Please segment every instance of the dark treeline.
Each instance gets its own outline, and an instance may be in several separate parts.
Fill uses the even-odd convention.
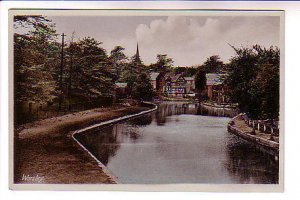
[[[259,45],[255,45],[251,47],[244,47],[238,48],[231,46],[235,50],[235,55],[230,59],[228,63],[224,64],[217,55],[209,57],[204,63],[204,64],[198,67],[196,72],[195,83],[199,93],[205,90],[205,86],[206,82],[205,77],[205,73],[213,73],[224,74],[223,78],[226,89],[226,95],[230,97],[232,103],[238,103],[241,112],[246,112],[248,116],[254,119],[277,119],[279,115],[279,104],[280,82],[280,50],[276,47],[265,48]]]
[[[84,103],[98,102],[98,106],[111,104],[115,98],[114,89],[116,82],[124,82],[128,83],[128,97],[130,98],[147,100],[152,98],[152,92],[148,70],[136,54],[131,58],[126,57],[123,47],[117,46],[109,53],[102,47],[100,42],[90,37],[86,37],[74,42],[74,35],[67,37],[71,40],[65,40],[63,49],[64,53],[62,57],[62,42],[57,42],[59,36],[56,32],[54,23],[42,16],[15,16],[14,20],[14,24],[16,31],[14,35],[14,89],[15,107],[19,114],[23,110],[24,106],[29,104],[50,105],[55,105],[59,109],[70,109],[73,104]]]

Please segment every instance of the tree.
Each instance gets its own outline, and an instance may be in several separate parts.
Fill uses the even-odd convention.
[[[206,94],[204,94],[204,93],[206,86],[206,72],[204,70],[200,69],[199,68],[195,76],[195,87],[197,91],[198,97],[200,101],[204,100],[206,98]]]
[[[93,38],[87,37],[77,42],[72,44],[72,48],[76,49],[73,55],[74,57],[73,64],[74,68],[73,72],[75,77],[73,81],[73,93],[74,97],[83,100],[95,100],[101,97],[107,97],[113,95],[113,90],[114,84],[113,80],[115,77],[114,70],[106,54],[106,51],[99,45],[102,43],[97,41]]]
[[[124,51],[126,49],[120,46],[117,46],[111,51],[109,59],[110,59],[115,69],[114,68],[116,76],[116,81],[117,81],[121,78],[122,74],[121,75],[122,70],[125,66],[125,64],[128,59],[125,54]]]
[[[157,62],[154,64],[153,64],[150,66],[152,71],[159,72],[165,72],[163,73],[170,71],[172,66],[174,62],[172,58],[168,58],[166,54],[162,55],[163,54],[158,54],[157,57]]]
[[[189,77],[193,76],[197,73],[198,69],[194,67],[174,67],[172,68],[176,75],[177,74],[183,74],[183,76]]]
[[[123,69],[123,74],[122,81],[126,82],[128,85],[129,91],[129,95],[133,98],[140,100],[149,100],[152,98],[153,94],[153,89],[150,80],[149,74],[150,74],[149,70],[142,62],[142,61],[137,62],[136,59],[136,55],[134,55],[130,60],[130,62],[126,64],[124,68]]]
[[[55,41],[57,35],[54,29],[54,24],[49,20],[42,16],[14,16],[14,25],[15,29],[22,28],[22,33],[14,33],[14,51],[15,89],[15,101],[17,105],[27,102],[45,103],[51,101],[55,98],[55,90],[57,86],[53,76],[53,68],[56,62],[52,62],[57,56],[58,45]]]
[[[280,52],[278,48],[270,47],[269,50],[258,45],[255,45],[251,48],[234,48],[236,55],[230,60],[230,64],[228,66],[228,76],[225,82],[229,88],[229,95],[232,101],[238,103],[241,111],[246,112],[253,118],[261,119],[272,118],[277,118],[279,109],[279,64]]]
[[[223,61],[220,60],[220,56],[218,55],[215,55],[211,56],[205,61],[203,65],[201,65],[201,69],[207,73],[218,73],[222,72],[224,64]]]

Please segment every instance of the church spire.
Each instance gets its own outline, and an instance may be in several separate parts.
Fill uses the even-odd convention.
[[[137,63],[141,63],[139,52],[138,43],[137,44],[136,54],[135,61]]]

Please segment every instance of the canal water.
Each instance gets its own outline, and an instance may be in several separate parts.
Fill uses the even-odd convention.
[[[109,126],[96,131],[77,135],[77,139],[117,177],[121,183],[147,184],[182,183],[204,183],[227,184],[243,183],[250,184],[261,184],[278,183],[278,162],[269,154],[258,149],[254,146],[227,132],[227,125],[230,119],[226,117],[207,116],[199,115],[199,110],[197,105],[184,103],[173,103],[169,102],[160,104],[157,111],[134,119]]]

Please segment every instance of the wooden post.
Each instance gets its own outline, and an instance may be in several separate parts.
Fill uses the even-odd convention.
[[[63,70],[64,60],[63,62],[64,58],[64,36],[67,36],[63,33],[61,36],[62,36],[62,40],[61,53],[61,58],[60,73],[60,85],[59,83],[60,88],[59,103],[59,112],[61,109],[62,100],[62,96],[63,82],[62,84],[63,78]]]

